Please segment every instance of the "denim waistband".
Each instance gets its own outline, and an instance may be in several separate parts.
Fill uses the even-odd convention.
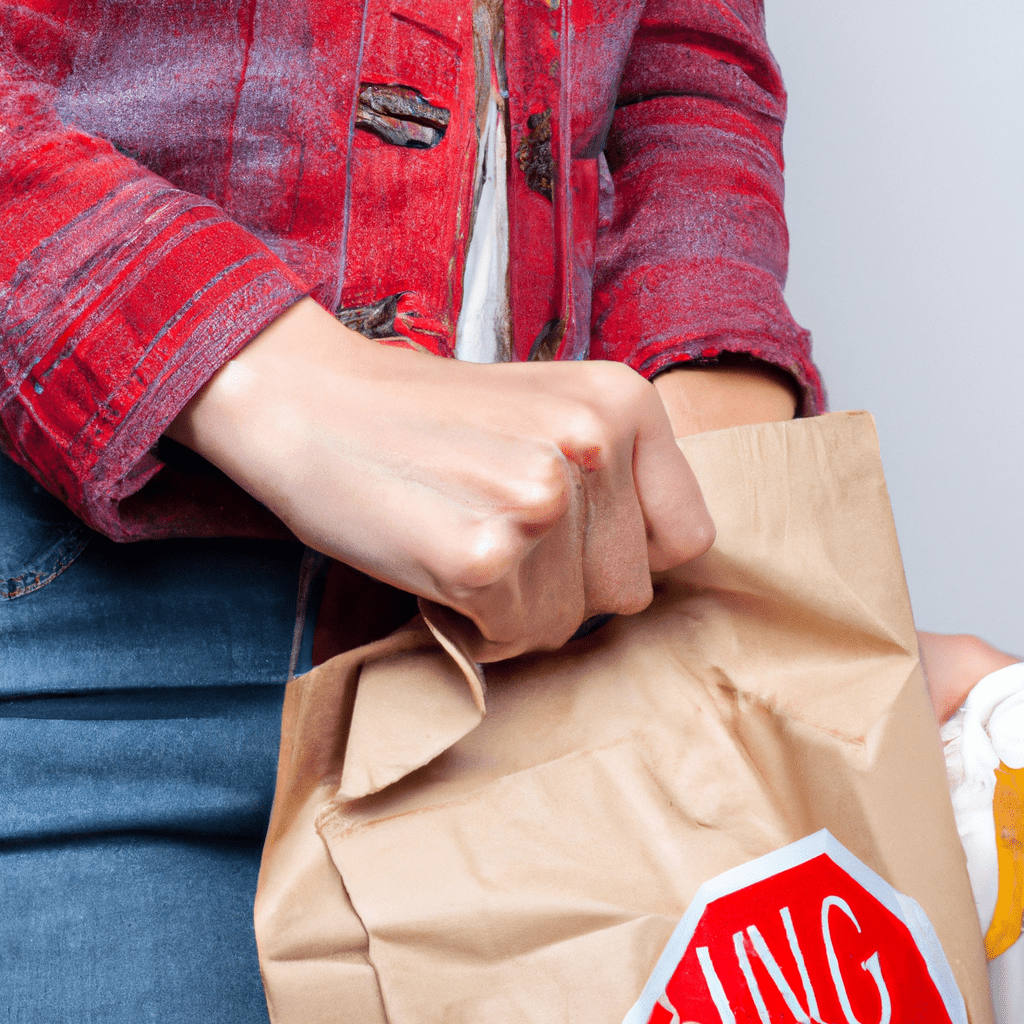
[[[298,543],[242,540],[182,540],[116,544],[88,532],[16,467],[0,457],[0,569],[8,588],[0,610],[0,843],[127,831],[213,835],[262,836],[272,799],[283,688],[290,669],[309,668],[315,607],[298,599],[303,568],[311,564]],[[301,602],[308,604],[297,631],[296,612]]]
[[[0,456],[0,586],[8,600],[0,600],[0,697],[156,688],[280,684],[287,678],[295,634],[303,549],[297,542],[242,540],[178,540],[117,544],[93,534],[9,460]],[[311,621],[302,640],[311,645]]]

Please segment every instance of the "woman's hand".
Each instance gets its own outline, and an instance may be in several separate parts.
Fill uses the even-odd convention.
[[[173,423],[168,434],[206,457],[279,516],[300,540],[352,566],[463,615],[476,627],[462,630],[477,660],[497,660],[532,649],[560,647],[591,614],[639,612],[652,598],[650,571],[669,568],[701,554],[713,541],[714,529],[692,472],[676,445],[665,409],[654,387],[623,365],[597,362],[482,365],[445,360],[377,344],[345,328],[308,298],[284,314],[219,371]]]
[[[945,723],[962,704],[976,684],[986,675],[1022,660],[997,649],[978,637],[966,634],[950,635],[918,631],[920,656],[931,700],[939,723]]]

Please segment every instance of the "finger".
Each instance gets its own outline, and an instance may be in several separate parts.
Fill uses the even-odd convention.
[[[704,552],[714,541],[714,528],[695,477],[675,441],[667,413],[655,386],[621,364],[594,362],[586,365],[591,399],[588,412],[575,416],[561,442],[562,452],[586,470],[614,469],[623,452],[631,459],[632,481],[628,487],[615,485],[615,494],[636,493],[646,529],[649,569],[661,570],[681,564]]]
[[[587,616],[604,613],[635,614],[647,606],[653,595],[648,558],[648,545],[646,524],[634,483],[631,447],[626,443],[608,462],[604,469],[587,475],[584,480],[588,511],[588,516],[583,555],[583,568]]]
[[[684,563],[704,553],[714,543],[715,529],[695,475],[673,437],[667,415],[652,386],[653,403],[647,403],[641,415],[633,455],[633,473],[636,491],[646,526],[649,563],[652,571],[661,571]]]
[[[449,616],[445,621],[446,627],[453,629],[477,661],[486,662],[513,657],[529,650],[558,649],[571,637],[585,617],[585,591],[583,579],[583,550],[587,516],[583,490],[575,489],[566,515],[550,530],[535,542],[526,555],[505,577],[486,586],[469,591],[446,603],[456,617]]]

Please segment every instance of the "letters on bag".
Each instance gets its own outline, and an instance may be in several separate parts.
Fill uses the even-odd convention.
[[[705,882],[673,934],[642,995],[623,1024],[679,1024],[690,1021],[727,1024],[759,1021],[842,1022],[853,1024],[967,1024],[966,1009],[936,934],[920,906],[870,870],[825,830]]]
[[[285,703],[278,784],[256,902],[256,931],[273,1024],[576,1024],[794,1024],[992,1024],[981,932],[952,812],[943,756],[925,686],[874,429],[866,414],[840,415],[721,431],[682,440],[718,530],[714,547],[699,559],[657,576],[653,604],[554,651],[487,665],[485,680],[456,646],[420,621],[372,645],[344,653],[290,683]]]

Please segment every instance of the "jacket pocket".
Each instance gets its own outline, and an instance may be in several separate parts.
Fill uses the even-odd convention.
[[[48,493],[22,468],[0,454],[0,599],[11,600],[33,592],[51,581],[68,567],[83,550],[93,533],[57,499]]]

